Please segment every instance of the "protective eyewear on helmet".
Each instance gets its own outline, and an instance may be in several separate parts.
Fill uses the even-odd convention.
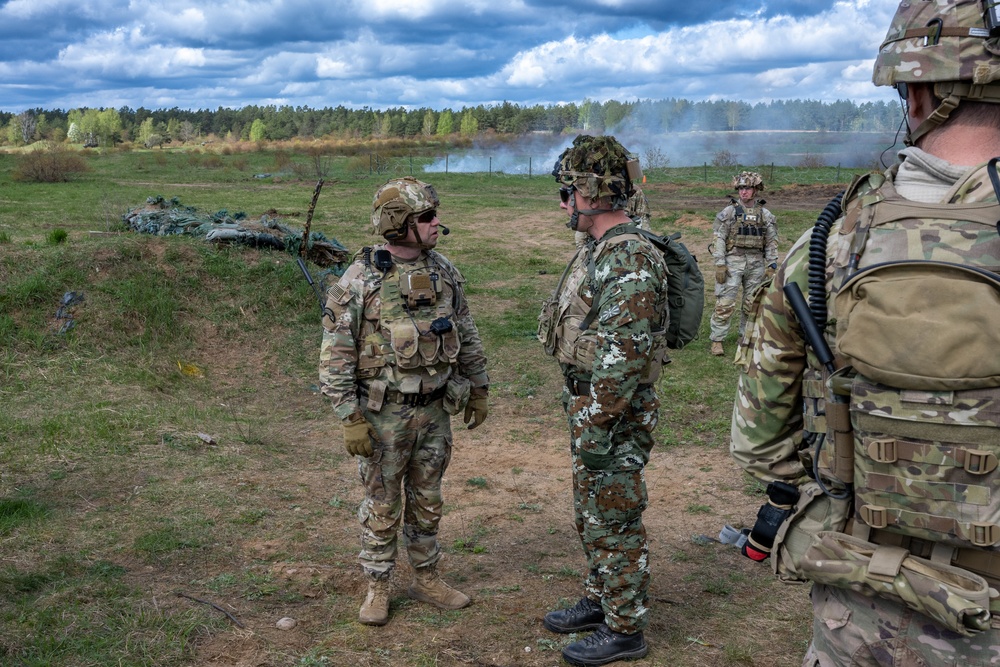
[[[426,211],[416,216],[416,221],[420,223],[431,223],[437,216],[437,209],[431,209],[433,210]]]
[[[906,82],[899,82],[894,85],[899,95],[902,100],[906,101],[908,97],[908,86]]]
[[[562,186],[559,190],[560,199],[562,203],[567,203],[575,190],[575,186]]]

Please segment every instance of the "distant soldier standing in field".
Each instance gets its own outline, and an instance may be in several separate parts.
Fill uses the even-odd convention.
[[[402,518],[404,543],[415,576],[408,595],[443,609],[459,609],[470,604],[470,597],[446,584],[436,571],[441,554],[437,536],[442,510],[441,481],[452,454],[451,416],[464,410],[464,422],[475,429],[488,415],[488,381],[484,349],[464,295],[462,274],[442,255],[434,251],[441,226],[437,216],[439,198],[431,185],[409,177],[388,181],[373,196],[372,230],[386,239],[386,244],[362,248],[340,280],[328,290],[320,359],[321,391],[332,400],[335,414],[343,423],[345,448],[357,459],[365,496],[358,513],[362,531],[359,561],[370,585],[358,617],[362,624],[383,625],[388,621],[391,576],[397,553],[397,531]]]
[[[565,647],[562,657],[573,665],[599,665],[646,655],[648,649],[642,632],[649,622],[648,591],[650,577],[647,540],[641,516],[647,504],[644,470],[652,448],[659,404],[655,388],[666,354],[667,302],[667,269],[660,251],[638,231],[625,209],[641,172],[638,164],[613,136],[579,136],[562,155],[553,172],[560,186],[561,208],[569,214],[569,228],[585,232],[593,239],[580,248],[539,317],[539,336],[547,353],[557,358],[565,378],[562,399],[569,427],[575,521],[588,566],[583,597],[571,608],[549,612],[544,618],[545,627],[557,633],[595,632]]]
[[[744,335],[749,304],[756,290],[764,280],[772,276],[777,264],[777,235],[776,218],[755,196],[765,188],[760,173],[744,171],[733,178],[732,184],[739,197],[716,216],[712,252],[716,268],[716,306],[710,320],[711,354],[718,356],[724,355],[723,342],[728,332],[730,320],[736,310],[739,292],[742,287],[742,306],[739,328],[740,338]]]
[[[942,667],[1000,665],[1000,298],[1000,173],[1000,9],[994,2],[938,1],[901,2],[874,60],[873,83],[894,87],[905,104],[906,144],[888,170],[860,175],[820,213],[816,225],[795,242],[756,306],[733,411],[731,452],[738,465],[767,486],[767,499],[742,551],[753,560],[767,560],[784,581],[812,581],[812,638],[802,667]]]

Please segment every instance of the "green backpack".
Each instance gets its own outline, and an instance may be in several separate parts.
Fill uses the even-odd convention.
[[[622,225],[611,229],[609,235],[632,234],[646,238],[661,252],[669,272],[667,283],[667,295],[669,319],[666,335],[667,346],[671,349],[680,349],[696,338],[702,321],[704,306],[704,280],[696,259],[689,251],[686,246],[678,241],[682,233],[677,232],[669,236],[660,236],[652,232],[633,225]],[[580,328],[586,328],[597,311],[589,314]]]

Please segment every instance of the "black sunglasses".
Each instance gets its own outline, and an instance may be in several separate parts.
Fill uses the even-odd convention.
[[[420,223],[430,223],[437,217],[437,213],[436,209],[431,209],[433,210],[426,211],[416,216],[416,221]]]
[[[562,186],[559,190],[560,199],[562,203],[567,203],[575,190],[575,186]]]

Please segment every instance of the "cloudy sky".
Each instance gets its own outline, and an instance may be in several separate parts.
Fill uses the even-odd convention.
[[[15,113],[31,108],[128,107],[203,109],[260,105],[457,108],[508,101],[523,105],[615,99],[740,99],[750,102],[789,99],[891,101],[895,95],[870,83],[873,58],[898,2],[889,0],[425,0],[0,0],[0,109]]]

